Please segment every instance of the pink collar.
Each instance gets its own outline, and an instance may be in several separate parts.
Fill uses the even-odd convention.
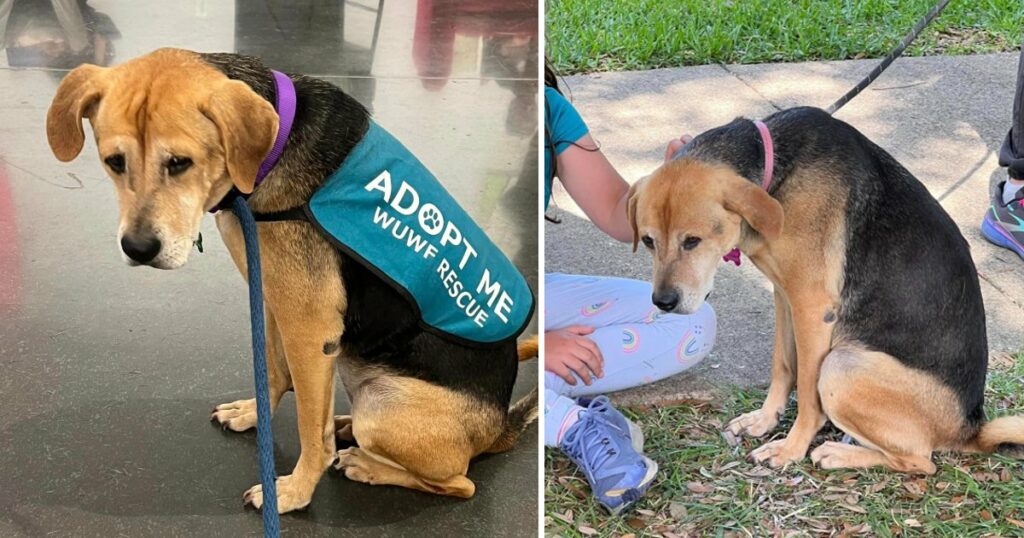
[[[774,147],[772,138],[769,130],[766,124],[759,120],[752,121],[760,133],[764,149],[764,174],[761,185],[763,189],[767,191],[773,178],[774,166]],[[723,261],[733,263],[738,267],[741,263],[741,254],[739,248],[733,248],[727,255],[723,256]]]
[[[761,136],[764,148],[764,176],[762,182],[762,188],[767,191],[773,178],[774,164],[774,149],[773,140],[766,124],[758,119],[753,121]]]

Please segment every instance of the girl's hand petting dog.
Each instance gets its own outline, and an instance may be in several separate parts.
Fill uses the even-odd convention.
[[[592,385],[592,377],[597,378],[603,377],[603,358],[597,344],[587,336],[594,331],[594,327],[575,325],[558,330],[549,331],[545,333],[545,346],[544,365],[545,369],[559,376],[572,386],[577,384],[576,375],[587,385]]]
[[[674,139],[669,142],[665,154],[665,161],[667,162],[671,160],[672,156],[688,143],[694,139],[691,135],[683,134],[678,139]]]

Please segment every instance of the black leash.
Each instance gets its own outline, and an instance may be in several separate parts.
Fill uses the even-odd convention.
[[[826,109],[828,113],[832,115],[865,89],[887,69],[892,62],[900,56],[905,50],[919,35],[945,8],[951,0],[941,0],[938,4],[931,9],[928,14],[915,25],[911,32],[907,34],[896,48],[891,52],[863,79],[853,88]]]

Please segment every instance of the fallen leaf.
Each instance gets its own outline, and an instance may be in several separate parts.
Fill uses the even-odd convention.
[[[1006,517],[1006,521],[1013,525],[1018,527],[1024,529],[1024,521],[1022,521]]]
[[[559,484],[566,488],[566,489],[576,497],[581,500],[585,500],[590,497],[578,487],[569,480],[561,476],[558,480]]]
[[[906,519],[904,520],[904,524],[908,526],[913,528],[920,527],[922,526],[920,522],[916,519],[910,518],[911,519]]]
[[[647,526],[646,522],[638,518],[634,517],[626,519],[626,524],[630,527],[635,530],[639,530],[644,528]]]
[[[852,536],[858,534],[862,534],[871,532],[871,526],[865,523],[857,525],[850,525],[845,528],[837,536],[840,538]]]
[[[696,494],[705,494],[710,492],[714,490],[714,488],[700,482],[688,482],[686,486],[689,491]]]
[[[646,509],[637,509],[636,512],[642,515],[647,516],[654,516],[656,512]]]
[[[994,518],[992,514],[987,510],[982,510],[979,512],[979,516],[985,521],[992,521]]]
[[[1008,469],[1004,467],[1001,471],[999,475],[1000,477],[1000,481],[1005,482],[1009,482],[1012,478],[1010,473]]]
[[[588,536],[592,536],[598,534],[598,531],[588,526],[581,525],[577,529],[580,533]]]
[[[766,467],[758,466],[751,470],[744,473],[742,473],[748,477],[757,478],[771,476],[775,474],[774,471]]]
[[[859,506],[853,505],[846,503],[841,503],[841,505],[848,510],[861,514],[867,514],[868,511],[864,508]]]
[[[719,468],[719,472],[723,472],[738,466],[742,463],[738,461],[732,461],[728,463],[727,463]]]
[[[883,480],[872,485],[868,490],[872,493],[878,493],[888,485],[888,480]]]
[[[935,488],[940,491],[943,491],[947,489],[951,484],[948,482],[939,482],[935,484]]]
[[[556,512],[551,513],[551,516],[568,524],[573,524],[573,516],[572,511],[567,511],[564,515]]]
[[[1016,365],[1016,359],[1009,353],[1001,351],[990,353],[989,364],[992,369],[1001,370],[1006,370],[1010,369]]]
[[[904,482],[903,487],[912,495],[918,497],[923,496],[924,492],[921,488],[916,482],[911,481],[909,482]]]
[[[686,518],[687,514],[687,510],[686,506],[682,503],[678,502],[671,502],[669,506],[669,511],[671,518],[677,521]]]

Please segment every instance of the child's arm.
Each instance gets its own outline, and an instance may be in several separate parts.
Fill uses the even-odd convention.
[[[632,229],[626,217],[626,208],[629,185],[613,167],[588,134],[579,139],[575,144],[567,148],[557,156],[557,167],[559,178],[570,196],[597,227],[610,236],[622,242],[632,242]],[[669,142],[665,155],[666,161],[686,143],[693,139],[686,134],[679,138]]]

